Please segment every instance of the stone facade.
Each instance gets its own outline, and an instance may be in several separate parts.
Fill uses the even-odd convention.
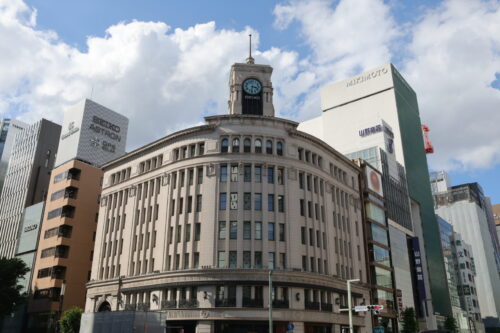
[[[175,133],[129,153],[103,166],[104,178],[91,279],[87,286],[86,313],[129,310],[162,312],[166,325],[183,326],[185,331],[222,332],[242,329],[236,327],[250,321],[256,325],[266,323],[268,316],[269,292],[268,287],[269,271],[273,271],[273,317],[277,328],[294,322],[296,332],[302,332],[310,326],[338,331],[348,323],[347,313],[338,311],[347,306],[346,279],[361,279],[362,283],[353,285],[354,304],[369,304],[370,292],[366,285],[366,265],[363,240],[359,186],[358,181],[360,170],[355,164],[317,138],[297,130],[297,123],[274,117],[274,109],[265,103],[272,95],[269,81],[263,85],[264,98],[262,115],[241,114],[241,109],[233,109],[230,102],[229,115],[206,117],[206,124]],[[262,65],[236,64],[232,70],[242,69],[243,76],[233,72],[230,87],[234,93],[234,77],[243,82],[246,76],[259,79],[252,71],[260,72]],[[354,324],[359,332],[371,332],[370,315],[354,315]]]

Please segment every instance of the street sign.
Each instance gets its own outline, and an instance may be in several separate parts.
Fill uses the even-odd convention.
[[[368,311],[368,306],[364,305],[360,306],[355,306],[354,311],[357,312]]]
[[[288,331],[293,331],[294,329],[294,324],[292,323],[288,323],[287,328]]]
[[[378,326],[374,327],[374,333],[384,333],[384,327],[382,326]]]

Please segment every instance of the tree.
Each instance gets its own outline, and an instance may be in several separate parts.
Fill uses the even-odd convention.
[[[21,304],[26,300],[26,296],[21,294],[20,292],[23,287],[18,284],[18,280],[23,277],[30,270],[22,260],[17,258],[8,259],[4,257],[0,259],[0,318],[12,313],[16,310],[17,306]]]
[[[418,328],[418,324],[415,313],[414,309],[410,307],[411,308],[406,308],[403,313],[403,326],[401,330],[402,333],[417,333],[419,329]]]
[[[455,318],[451,316],[448,316],[445,321],[444,326],[445,329],[451,331],[449,332],[457,333],[458,331],[458,327]]]
[[[80,325],[81,317],[84,310],[78,307],[73,307],[73,308],[66,310],[61,317],[60,321],[59,319],[60,331],[62,333],[78,333],[80,329]]]

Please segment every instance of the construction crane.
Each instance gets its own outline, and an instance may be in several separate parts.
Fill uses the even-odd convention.
[[[429,129],[427,125],[422,125],[422,129],[424,141],[425,149],[426,154],[430,154],[434,153],[434,149],[432,144],[430,140],[428,135]]]

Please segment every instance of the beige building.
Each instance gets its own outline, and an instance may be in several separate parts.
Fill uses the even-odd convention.
[[[176,132],[103,165],[104,179],[91,279],[87,286],[87,298],[81,333],[99,329],[105,321],[109,330],[116,329],[126,318],[126,309],[133,318],[122,331],[146,332],[193,332],[267,332],[269,295],[272,299],[274,324],[276,332],[284,332],[289,324],[294,324],[294,332],[339,332],[348,325],[348,314],[339,310],[347,306],[346,279],[361,279],[362,283],[353,285],[354,305],[370,303],[370,290],[364,285],[367,281],[358,180],[360,168],[319,139],[297,130],[297,123],[273,116],[271,66],[256,65],[250,57],[245,64],[236,64],[231,68],[229,115],[206,117],[206,124]],[[356,332],[372,331],[370,314],[358,313],[353,320]],[[269,294],[268,277],[272,269],[273,290]]]
[[[75,306],[85,306],[85,285],[90,277],[90,272],[98,209],[98,200],[102,175],[102,171],[98,168],[74,159],[58,167],[53,170],[49,188],[41,230],[32,283],[33,297],[29,305],[30,320],[29,329],[41,332],[45,330],[51,331],[60,312]],[[61,296],[61,289],[65,283],[64,297]]]

